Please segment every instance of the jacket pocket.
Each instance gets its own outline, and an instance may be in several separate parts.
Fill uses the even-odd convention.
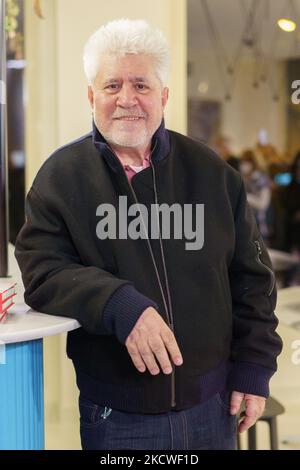
[[[259,265],[264,268],[267,273],[268,273],[270,280],[269,287],[267,291],[267,296],[271,296],[275,286],[275,275],[272,269],[263,262],[262,257],[263,252],[260,241],[255,239],[254,244],[256,248],[256,260]]]

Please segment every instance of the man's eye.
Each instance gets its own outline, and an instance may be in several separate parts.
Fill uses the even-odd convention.
[[[106,88],[110,90],[116,90],[118,88],[118,84],[111,84],[106,87]]]
[[[147,87],[143,84],[136,84],[137,89],[140,90],[145,90],[146,88]]]

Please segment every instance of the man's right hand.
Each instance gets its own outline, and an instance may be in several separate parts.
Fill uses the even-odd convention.
[[[171,358],[175,365],[181,365],[183,361],[181,353],[174,335],[172,331],[165,322],[158,312],[152,307],[148,307],[142,314],[129,335],[126,340],[125,345],[132,360],[135,366],[140,372],[145,372],[146,367],[152,375],[157,375],[160,371],[158,364],[166,375],[172,372]]]

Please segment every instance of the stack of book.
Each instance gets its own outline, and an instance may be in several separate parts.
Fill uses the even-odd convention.
[[[14,305],[14,297],[16,294],[16,283],[12,281],[8,280],[0,280],[0,321],[4,318],[8,311],[8,309]]]

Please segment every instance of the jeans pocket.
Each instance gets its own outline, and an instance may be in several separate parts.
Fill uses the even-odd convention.
[[[96,427],[103,424],[108,423],[109,417],[112,413],[112,409],[106,406],[96,404],[89,400],[84,397],[80,396],[79,400],[80,422],[81,426],[88,427]]]

